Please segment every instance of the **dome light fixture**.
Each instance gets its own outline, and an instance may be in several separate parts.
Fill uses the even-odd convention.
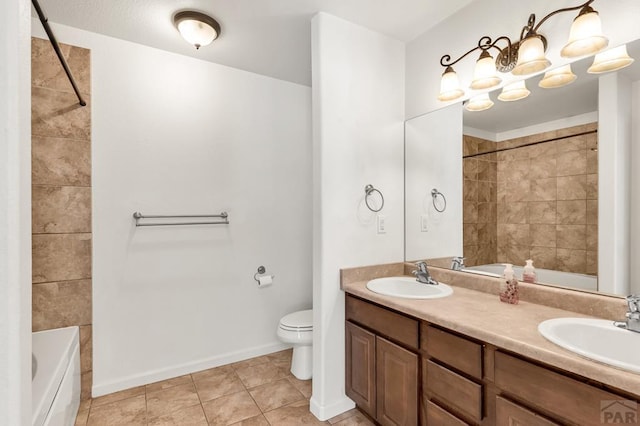
[[[527,89],[525,81],[521,80],[507,85],[503,87],[501,94],[497,97],[501,101],[508,102],[520,100],[525,98],[529,96],[531,92]]]
[[[490,98],[488,93],[484,93],[479,95],[478,95],[471,98],[466,102],[465,107],[468,111],[476,112],[483,111],[489,109],[493,107],[494,103]]]
[[[588,73],[595,74],[599,74],[618,70],[626,67],[630,65],[634,62],[634,59],[629,56],[627,50],[626,45],[622,45],[596,55],[593,63],[588,70]]]
[[[176,13],[173,18],[174,24],[184,39],[198,50],[202,46],[210,45],[215,39],[219,37],[221,30],[219,23],[214,19],[204,13],[188,10]]]
[[[539,87],[547,89],[556,88],[562,87],[572,83],[578,78],[573,72],[570,63],[566,65],[562,66],[546,72],[543,78],[539,83]]]
[[[452,67],[447,67],[444,72],[441,79],[441,86],[440,93],[438,99],[443,102],[455,100],[463,96],[464,92],[460,86],[460,83],[457,74]]]

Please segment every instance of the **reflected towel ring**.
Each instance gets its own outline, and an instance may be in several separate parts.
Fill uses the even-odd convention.
[[[433,205],[436,211],[441,213],[445,211],[447,206],[447,202],[445,196],[435,188],[431,191]],[[437,207],[436,202],[438,196],[441,196],[444,202],[444,205],[441,210]]]
[[[383,194],[379,190],[375,188],[370,184],[369,184],[365,186],[365,203],[367,207],[368,208],[373,212],[380,212],[384,206],[384,198]],[[369,196],[376,191],[380,196],[381,200],[381,204],[379,208],[377,209],[372,208],[370,204],[369,203]]]

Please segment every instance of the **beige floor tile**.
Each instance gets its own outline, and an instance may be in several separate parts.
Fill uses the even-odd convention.
[[[259,408],[246,390],[233,394],[224,396],[211,401],[202,403],[206,415],[210,425],[214,426],[221,425],[230,425],[234,423],[260,415],[261,413]]]
[[[249,392],[263,413],[289,404],[298,401],[305,399],[304,395],[296,389],[290,381],[286,379],[281,379],[281,380],[269,383],[253,388]]]
[[[336,416],[328,420],[328,422],[332,425],[333,425],[339,422],[354,416],[359,413],[358,408],[354,408],[350,410]]]
[[[276,360],[283,360],[290,361],[292,358],[292,349],[287,349],[285,350],[273,353],[267,355],[268,358],[273,361]]]
[[[374,424],[367,418],[362,414],[358,412],[353,416],[335,423],[334,426],[373,426]]]
[[[92,399],[91,406],[93,408],[112,403],[118,401],[138,396],[145,394],[145,388],[146,387],[142,386],[137,387],[121,391],[106,395]]]
[[[309,405],[308,401],[300,401],[271,411],[264,414],[271,426],[288,426],[311,425],[327,425],[330,423],[319,421],[309,410]]]
[[[233,369],[218,369],[218,372],[209,372],[207,375],[203,376],[194,377],[196,388],[201,402],[209,401],[217,398],[244,390],[245,388],[243,384]]]
[[[154,383],[146,385],[146,392],[152,392],[167,389],[171,387],[192,383],[191,375],[186,375],[177,377]]]
[[[299,391],[307,398],[310,398],[312,395],[312,380],[298,380],[294,375],[288,374],[288,379],[296,388]]]
[[[88,409],[86,410],[78,411],[75,422],[75,426],[86,426],[88,419],[89,414],[89,410]]]
[[[253,358],[231,364],[231,365],[235,370],[247,367],[254,366],[268,362],[270,359],[268,355],[263,355],[265,356],[261,356]]]
[[[253,417],[233,424],[232,426],[270,426],[264,415],[258,415],[260,416]]]
[[[272,362],[269,361],[256,365],[240,368],[236,370],[237,374],[247,388],[251,388],[275,381],[287,377],[288,372],[276,367]]]
[[[159,417],[148,422],[148,426],[208,426],[208,423],[201,405],[199,404],[193,406],[181,409],[177,411]]]
[[[222,372],[233,372],[236,370],[230,365],[225,365],[193,373],[191,375],[194,381],[197,381],[206,378],[210,376],[214,376],[218,375]]]
[[[147,423],[145,399],[145,395],[140,395],[135,397],[117,401],[96,407],[95,406],[90,409],[87,425],[92,426],[145,426]]]
[[[200,403],[195,387],[193,383],[176,386],[166,389],[147,393],[147,412],[150,419],[151,420]]]

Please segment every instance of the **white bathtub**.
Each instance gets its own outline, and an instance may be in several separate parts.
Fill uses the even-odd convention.
[[[593,291],[598,291],[597,276],[536,268],[537,282],[546,284],[550,284],[558,286]],[[496,277],[502,277],[505,268],[505,264],[489,264],[463,268],[463,271]],[[522,278],[523,267],[517,266],[513,266],[517,280]]]
[[[74,425],[80,402],[80,381],[79,331],[78,327],[63,328],[32,333],[32,347],[34,363],[34,373],[32,383],[32,426],[70,426]]]

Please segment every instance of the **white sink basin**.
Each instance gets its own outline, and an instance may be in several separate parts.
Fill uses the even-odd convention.
[[[414,299],[430,299],[441,298],[449,296],[453,293],[453,289],[449,286],[445,284],[433,285],[416,282],[416,279],[407,277],[386,277],[372,280],[368,282],[366,286],[369,290],[383,295]]]
[[[552,342],[564,348],[583,356],[607,364],[640,374],[640,334],[613,326],[613,321],[581,318],[559,318],[545,321],[539,324],[538,329],[543,336]]]

